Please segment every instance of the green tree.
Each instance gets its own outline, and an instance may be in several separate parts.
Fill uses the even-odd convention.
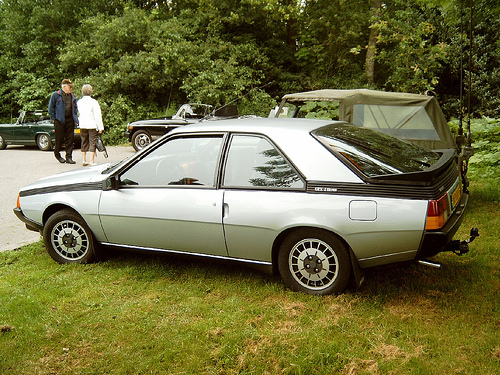
[[[467,1],[461,4],[459,0],[451,2],[456,6],[443,7],[447,26],[456,30],[451,39],[451,47],[448,52],[449,58],[449,64],[441,76],[440,85],[436,88],[443,95],[445,111],[458,117],[460,113],[459,91],[461,75],[463,79],[463,112],[468,111],[476,117],[484,116],[495,117],[500,117],[500,5],[496,2],[488,0],[474,0],[472,11],[469,7],[471,3]],[[469,93],[471,100],[469,109],[468,102]],[[472,29],[472,44],[470,38]],[[472,84],[469,89],[469,79]]]
[[[70,76],[70,72],[60,71],[58,57],[65,40],[71,39],[79,25],[80,20],[92,15],[100,13],[114,13],[120,6],[121,0],[105,1],[90,0],[83,3],[77,0],[62,0],[55,2],[48,0],[6,0],[0,2],[0,77],[1,86],[0,113],[16,112],[21,109],[44,108],[48,103],[48,94],[57,87],[65,76]]]
[[[311,89],[368,87],[393,91],[422,92],[430,89],[438,95],[448,115],[459,115],[460,77],[472,81],[471,110],[474,115],[500,116],[500,6],[494,0],[474,0],[472,18],[473,31],[472,50],[469,41],[469,2],[462,0],[394,0],[383,2],[376,0],[120,0],[105,1],[90,0],[83,3],[76,0],[2,0],[0,6],[0,117],[7,118],[21,109],[45,108],[50,94],[66,76],[72,78],[78,87],[83,83],[91,83],[105,113],[108,128],[113,128],[113,138],[118,139],[127,121],[166,113],[187,100],[219,105],[243,97],[237,103],[242,114],[264,114],[283,94]],[[469,89],[464,85],[464,97]]]
[[[298,49],[295,56],[302,70],[305,74],[303,89],[330,88],[353,88],[358,87],[366,83],[366,77],[364,73],[364,66],[366,59],[366,46],[368,42],[370,30],[370,3],[363,0],[344,1],[340,0],[310,0],[306,2],[300,18],[300,29],[298,39]]]
[[[446,31],[440,27],[444,22],[444,18],[439,9],[424,2],[414,1],[410,3],[406,1],[396,0],[386,7],[379,22],[375,26],[378,31],[377,55],[376,60],[379,65],[379,73],[375,80],[378,84],[391,91],[396,91],[422,93],[428,90],[434,90],[439,82],[439,78],[447,61],[447,54],[450,46]]]

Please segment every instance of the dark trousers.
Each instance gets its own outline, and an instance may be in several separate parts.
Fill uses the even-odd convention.
[[[60,157],[61,146],[64,145],[66,153],[66,158],[71,158],[73,150],[74,145],[74,121],[68,121],[71,123],[63,124],[56,120],[54,120],[55,134],[55,141],[54,154],[56,158]]]
[[[81,151],[84,152],[95,152],[96,150],[96,144],[98,133],[99,132],[95,129],[80,129],[81,141]]]

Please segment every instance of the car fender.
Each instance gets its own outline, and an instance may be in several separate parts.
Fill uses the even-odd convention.
[[[99,218],[97,214],[97,206],[102,190],[85,190],[83,191],[65,191],[46,194],[40,194],[24,196],[20,196],[21,207],[23,207],[23,213],[26,218],[42,226],[44,226],[50,216],[56,212],[68,207],[73,210],[82,217],[85,222],[93,229],[93,233],[97,241],[104,241],[105,237],[100,224]]]

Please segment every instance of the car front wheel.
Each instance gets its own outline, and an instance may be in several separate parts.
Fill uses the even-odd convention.
[[[93,236],[90,229],[83,219],[75,212],[69,209],[64,209],[52,215],[47,221],[43,230],[43,236],[46,249],[50,256],[56,261],[60,263],[89,263],[95,259],[95,253],[93,240]]]
[[[52,143],[49,136],[46,134],[42,134],[38,135],[36,140],[38,148],[43,151],[48,151],[52,149]]]
[[[340,239],[331,233],[316,229],[302,229],[291,233],[283,242],[280,248],[278,258],[278,266],[280,274],[284,282],[290,289],[308,294],[324,295],[343,292],[348,285],[351,275],[351,269],[347,247]]]
[[[148,131],[140,130],[134,133],[132,137],[132,144],[135,150],[138,151],[142,149],[148,145],[152,142],[152,138]]]
[[[3,136],[0,133],[0,150],[2,150],[6,148],[7,146],[7,145]]]

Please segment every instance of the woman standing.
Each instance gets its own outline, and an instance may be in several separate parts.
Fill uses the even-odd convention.
[[[104,131],[100,106],[96,100],[91,97],[93,90],[92,86],[86,83],[82,88],[82,92],[83,96],[77,103],[79,115],[79,123],[81,134],[81,148],[83,160],[83,166],[92,165],[97,165],[94,161],[97,137]],[[87,162],[86,156],[86,152],[90,152],[90,162]]]

